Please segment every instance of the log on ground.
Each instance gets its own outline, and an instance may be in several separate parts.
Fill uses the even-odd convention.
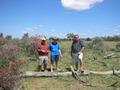
[[[37,72],[31,71],[27,71],[22,73],[21,72],[20,77],[52,77],[57,76],[55,77],[60,76],[71,76],[72,74],[72,72]],[[104,71],[98,72],[100,71],[94,71],[84,70],[84,73],[80,74],[79,72],[79,75],[114,75],[115,74],[120,75],[120,70],[116,70],[106,71],[102,72]]]

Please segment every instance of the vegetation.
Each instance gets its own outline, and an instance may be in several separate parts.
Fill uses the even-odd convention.
[[[120,51],[120,43],[119,41],[116,45],[116,50],[119,51]]]
[[[20,50],[20,48],[18,44],[16,44],[18,43],[14,44],[12,38],[4,38],[3,35],[1,35],[0,40],[0,90],[2,89],[3,90],[13,90],[15,88],[17,81],[18,78],[13,76],[15,76],[18,75],[20,66],[23,62],[24,61],[20,60],[19,55],[18,57]]]
[[[29,71],[36,71],[37,66],[36,57],[37,54],[35,50],[36,44],[34,44],[38,42],[38,38],[36,37],[29,37],[28,33],[27,35],[26,33],[22,38],[23,39],[14,39],[9,35],[6,37],[3,36],[3,34],[0,34],[0,90],[18,90],[14,87],[21,87],[21,90],[97,90],[95,89],[102,90],[100,89],[107,90],[119,90],[120,88],[120,77],[119,75],[99,76],[95,76],[91,75],[87,76],[80,76],[82,80],[86,81],[86,83],[84,84],[80,84],[75,78],[71,76],[67,77],[55,77],[47,78],[43,77],[37,78],[31,77],[33,78],[26,78],[20,79],[14,76],[18,75],[20,72]],[[120,53],[115,50],[120,48],[119,47],[119,43],[115,41],[106,41],[102,38],[95,37],[97,38],[87,38],[87,42],[86,40],[84,41],[85,45],[84,57],[85,69],[99,71],[103,71],[115,69],[120,69]],[[71,63],[70,50],[71,44],[71,40],[64,39],[66,40],[60,40],[60,43],[63,55],[59,62],[59,67],[62,71],[69,71],[71,65],[74,65]],[[113,57],[107,58],[103,57],[107,55],[112,53],[114,53]],[[49,59],[48,66],[48,71],[50,67],[50,61]],[[18,82],[20,83],[18,86]],[[49,39],[48,42],[50,42]]]

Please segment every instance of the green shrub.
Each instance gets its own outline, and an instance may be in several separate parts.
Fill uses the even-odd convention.
[[[119,51],[120,51],[120,43],[119,41],[116,45],[116,50]]]
[[[92,42],[87,43],[86,47],[89,49],[93,49],[93,52],[97,54],[104,54],[108,48],[107,47],[105,44],[103,39],[98,37],[97,37],[95,38],[91,41]]]

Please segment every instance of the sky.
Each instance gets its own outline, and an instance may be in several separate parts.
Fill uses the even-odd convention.
[[[11,35],[16,38],[22,37],[25,33],[29,33],[30,36],[42,35],[46,35],[48,37],[55,36],[62,37],[60,38],[66,37],[66,34],[70,33],[79,34],[81,38],[82,37],[86,37],[105,36],[120,35],[120,0],[0,0],[0,32],[4,34],[5,35]]]

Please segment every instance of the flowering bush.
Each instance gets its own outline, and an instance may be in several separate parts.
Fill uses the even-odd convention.
[[[9,44],[3,44],[5,45],[1,45],[0,48],[0,88],[2,88],[4,90],[13,90],[14,85],[15,87],[16,79],[17,81],[18,77],[15,76],[19,73],[19,68],[22,63],[23,63],[22,60],[18,60],[17,56],[19,51],[19,47],[17,45]]]
[[[19,50],[19,47],[16,45],[11,45],[5,44],[1,46],[0,49],[0,66],[7,64],[9,61],[14,60],[17,58],[17,54]]]

